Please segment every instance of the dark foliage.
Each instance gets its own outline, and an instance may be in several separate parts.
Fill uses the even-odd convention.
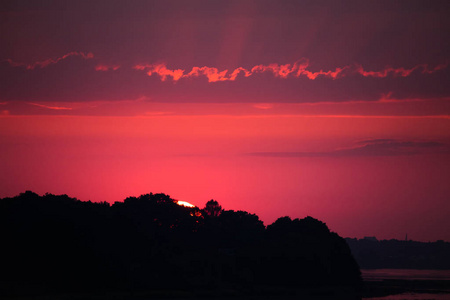
[[[325,224],[311,217],[292,220],[288,217],[281,218],[266,228],[256,215],[241,211],[223,210],[216,200],[209,201],[203,210],[180,206],[166,194],[149,194],[129,198],[113,204],[85,202],[63,195],[57,196],[46,193],[43,197],[28,191],[13,198],[0,199],[0,232],[2,243],[0,290],[1,295],[38,295],[100,291],[182,290],[233,290],[239,293],[258,293],[269,287],[290,289],[327,288],[339,287],[354,290],[360,286],[361,280],[359,269],[345,241],[335,233],[330,232]]]

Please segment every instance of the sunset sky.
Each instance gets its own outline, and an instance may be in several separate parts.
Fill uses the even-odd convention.
[[[243,210],[256,214],[268,225],[283,215],[301,218],[309,215],[326,222],[330,229],[345,237],[409,238],[421,241],[450,240],[450,7],[450,1],[118,1],[8,1],[0,2],[0,197],[14,196],[29,189],[37,193],[67,194],[82,200],[113,202],[151,192],[163,192],[174,198],[203,207],[208,200],[215,199],[226,209]]]

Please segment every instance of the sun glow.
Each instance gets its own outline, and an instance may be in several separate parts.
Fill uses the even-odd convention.
[[[185,201],[177,201],[177,204],[181,206],[190,207],[192,208],[196,206],[192,204]]]

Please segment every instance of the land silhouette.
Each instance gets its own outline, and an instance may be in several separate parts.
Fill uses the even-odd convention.
[[[146,298],[216,296],[228,296],[265,297],[274,296],[329,299],[360,299],[362,283],[360,269],[344,239],[329,230],[325,223],[311,217],[300,219],[282,217],[266,227],[257,215],[242,211],[224,210],[216,200],[208,201],[203,209],[178,205],[177,201],[165,194],[149,194],[126,198],[123,202],[109,203],[83,202],[65,195],[39,194],[28,191],[15,197],[0,199],[0,232],[2,239],[2,260],[0,284],[0,292],[5,297],[27,297],[68,294],[73,295],[87,293],[128,293],[126,298],[141,297]]]
[[[423,242],[408,240],[399,240],[395,239],[387,240],[378,240],[374,238],[366,238],[362,239],[350,238],[346,238],[347,243],[360,267],[363,269],[421,269],[444,270],[450,270],[450,243],[440,240],[433,242]]]

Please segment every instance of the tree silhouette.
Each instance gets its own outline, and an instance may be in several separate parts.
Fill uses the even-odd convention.
[[[218,217],[222,212],[222,208],[217,201],[216,201],[212,199],[211,200],[207,202],[204,209],[203,210],[207,216],[214,217]]]
[[[204,210],[177,205],[176,201],[164,194],[148,194],[129,198],[111,205],[104,203],[83,202],[69,196],[46,194],[42,196],[28,191],[13,198],[0,199],[0,235],[2,239],[2,271],[0,275],[0,297],[45,296],[49,294],[109,291],[124,291],[179,290],[188,291],[233,289],[238,295],[265,293],[259,287],[274,288],[282,293],[294,293],[298,288],[300,295],[311,286],[328,289],[338,286],[354,290],[361,281],[359,270],[344,239],[329,231],[325,223],[310,217],[302,219],[281,218],[266,228],[257,215],[243,211],[223,210],[216,200],[207,201]],[[348,295],[339,298],[351,299]]]

